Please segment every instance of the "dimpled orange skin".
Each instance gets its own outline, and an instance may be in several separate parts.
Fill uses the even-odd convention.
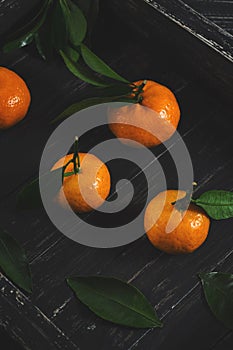
[[[99,207],[109,195],[111,183],[110,175],[107,167],[100,159],[93,155],[88,153],[79,153],[80,163],[80,171],[78,174],[64,177],[63,185],[56,199],[59,204],[65,208],[67,208],[67,201],[73,210],[74,211],[80,213],[88,212]],[[66,164],[69,160],[73,158],[73,154],[70,154],[60,159],[53,167],[52,170],[59,168]],[[73,172],[73,163],[70,163],[64,172]]]
[[[21,77],[14,72],[4,67],[0,67],[0,129],[6,129],[11,127],[16,124],[24,118],[27,113],[30,104],[31,98],[29,90],[27,86]]]
[[[177,101],[173,93],[166,87],[153,81],[148,80],[143,88],[142,97],[143,98],[141,103],[134,104],[127,106],[120,107],[117,112],[113,111],[109,113],[109,126],[114,135],[119,138],[128,139],[135,141],[147,147],[153,147],[170,138],[177,128],[180,118],[180,109]],[[148,113],[142,106],[146,107],[156,112],[150,115]],[[124,143],[135,146],[133,142],[121,140]],[[138,125],[125,125],[126,121],[130,124],[131,120]],[[143,81],[141,80],[133,83],[138,86],[141,85]],[[143,129],[147,128],[150,132]]]
[[[185,196],[185,191],[169,190],[159,194],[151,200],[146,209],[144,220],[145,231],[150,241],[156,248],[169,254],[180,254],[191,253],[201,246],[206,239],[208,234],[210,223],[209,219],[202,209],[193,204],[190,204],[188,209],[182,218],[181,212],[175,209],[173,213],[174,206],[173,202]],[[178,226],[169,233],[166,232],[167,225],[173,211],[172,218],[173,223],[179,222]],[[161,213],[160,211],[163,204],[164,206]]]

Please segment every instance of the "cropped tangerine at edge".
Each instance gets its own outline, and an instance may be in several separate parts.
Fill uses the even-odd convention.
[[[22,78],[17,74],[11,70],[4,67],[0,67],[0,129],[7,129],[13,126],[22,120],[26,116],[31,100],[30,92],[26,84]]]

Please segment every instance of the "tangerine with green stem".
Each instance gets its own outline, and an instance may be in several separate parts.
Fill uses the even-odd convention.
[[[208,235],[210,223],[210,219],[204,211],[203,209],[191,203],[186,211],[181,210],[179,206],[177,207],[175,203],[183,199],[187,195],[185,191],[172,190],[168,190],[158,194],[158,195],[151,200],[146,209],[144,219],[144,226],[147,236],[152,244],[158,249],[169,254],[185,254],[193,252],[203,244]]]
[[[153,147],[160,144],[170,138],[176,130],[180,119],[180,109],[176,98],[170,89],[156,82],[149,80],[141,80],[132,84],[132,93],[129,97],[134,98],[136,103],[124,105],[117,108],[110,109],[108,119],[109,123],[109,127],[113,134],[117,137],[124,143],[134,146],[143,145],[147,147]]]
[[[89,212],[101,206],[109,195],[111,184],[111,180],[109,171],[107,167],[99,158],[92,154],[88,153],[82,153],[77,151],[77,144],[78,140],[76,138],[75,143],[75,148],[74,153],[64,156],[53,166],[52,170],[62,168],[63,178],[63,183],[55,200],[61,206],[67,210],[70,206],[74,212],[81,213]]]

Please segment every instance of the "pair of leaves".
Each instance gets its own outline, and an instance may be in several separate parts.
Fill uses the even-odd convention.
[[[65,50],[69,53],[73,51],[72,46],[76,46],[82,43],[85,37],[87,30],[87,23],[85,18],[81,10],[70,0],[57,0],[53,5],[42,28],[38,32],[35,37],[37,48],[39,52],[44,59],[48,59],[52,57],[53,50],[59,51],[60,50]]]
[[[5,272],[8,277],[20,287],[28,292],[32,292],[32,282],[30,270],[29,265],[24,249],[18,244],[16,240],[12,237],[4,230],[0,229],[0,265],[1,269]]]
[[[87,33],[87,21],[83,13],[77,5],[71,0],[45,0],[37,15],[26,26],[22,28],[14,34],[14,39],[9,39],[8,43],[4,45],[3,50],[6,52],[28,45],[34,40],[38,50],[43,59],[51,59],[55,50],[60,53],[68,69],[76,76],[80,79],[95,86],[106,86],[110,85],[101,79],[95,76],[94,72],[117,81],[129,84],[129,82],[118,74],[90,50],[87,46],[83,44]],[[89,5],[84,7],[88,13],[95,4],[89,3]],[[81,57],[85,65],[78,62]]]
[[[192,199],[192,203],[193,202],[197,205],[203,208],[210,217],[217,220],[225,219],[233,217],[233,192],[226,191],[220,190],[214,190],[203,193],[198,199]]]
[[[200,273],[199,276],[201,280],[204,291],[205,298],[212,312],[218,320],[222,322],[227,328],[233,329],[233,275],[231,274],[215,272],[209,273]]]
[[[104,87],[108,87],[110,83],[107,83],[103,80],[94,75],[93,72],[101,74],[101,75],[126,84],[129,84],[129,81],[122,77],[111,68],[101,59],[96,55],[85,45],[81,44],[76,50],[70,51],[70,49],[66,50],[60,50],[61,57],[62,57],[68,69],[76,76],[80,79],[86,82],[95,86]],[[86,65],[80,64],[78,61],[81,56],[83,60]],[[76,56],[74,60],[74,51]]]
[[[162,327],[162,324],[153,308],[142,293],[133,286],[118,279],[98,276],[84,277],[79,277],[67,278],[68,284],[72,289],[79,300],[98,316],[104,319],[121,325],[139,328],[143,328]],[[199,273],[201,280],[206,300],[213,314],[219,320],[228,328],[233,329],[233,275],[224,273],[214,272],[209,273]]]
[[[66,109],[51,122],[52,124],[64,119],[72,115],[73,114],[78,112],[86,108],[100,104],[114,102],[120,102],[135,103],[135,100],[125,97],[124,98],[124,94],[118,96],[117,93],[115,96],[95,97],[86,99],[73,104]],[[126,85],[123,87],[123,91],[126,91],[127,86]],[[114,89],[114,86],[113,90],[117,91],[117,89]],[[121,89],[120,85],[118,89]],[[117,92],[120,93],[120,91]]]

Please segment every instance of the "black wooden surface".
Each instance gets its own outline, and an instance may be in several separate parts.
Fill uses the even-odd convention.
[[[35,350],[48,349],[183,349],[232,349],[232,334],[213,318],[204,301],[197,275],[201,271],[232,271],[233,264],[232,245],[232,220],[212,223],[208,240],[199,250],[188,256],[169,256],[154,249],[144,237],[128,246],[105,250],[85,247],[68,240],[55,229],[43,211],[18,212],[15,207],[16,194],[26,182],[37,174],[41,153],[53,128],[47,123],[69,104],[93,93],[93,89],[70,74],[59,59],[49,64],[42,61],[32,47],[6,55],[1,55],[1,64],[13,69],[24,77],[32,91],[32,104],[27,118],[16,127],[0,134],[2,170],[0,187],[1,225],[10,231],[27,250],[33,275],[34,289],[32,296],[25,295],[2,274],[0,281],[1,299],[1,322],[8,332],[26,348]],[[232,172],[233,161],[231,129],[232,103],[229,97],[232,87],[231,66],[229,56],[207,46],[192,33],[187,33],[180,25],[170,24],[166,16],[145,10],[146,17],[139,21],[137,6],[126,7],[129,2],[118,2],[122,7],[122,13],[118,12],[117,1],[105,1],[93,40],[95,51],[128,79],[150,78],[169,86],[175,93],[181,106],[182,116],[178,130],[186,143],[192,157],[196,180],[198,184],[197,192],[214,188],[233,189]],[[113,275],[131,282],[145,293],[164,322],[164,328],[151,330],[136,330],[114,325],[99,319],[77,301],[64,281],[66,276],[73,274],[96,274]],[[9,23],[18,21],[33,5],[28,1],[1,1],[1,34],[10,29]],[[152,151],[159,156],[167,175],[168,187],[176,187],[175,176],[170,176],[172,167],[168,152],[163,153],[159,147]],[[145,189],[140,184],[140,175],[138,175],[137,197],[133,208],[139,208],[145,196]],[[210,23],[212,30],[211,36],[223,41],[231,55],[230,41],[219,31],[214,32]],[[81,137],[81,150],[87,151],[93,141]],[[95,134],[95,142],[108,135],[107,129]],[[122,24],[122,17],[130,7],[132,12],[126,24]],[[203,65],[194,64],[200,55],[199,48],[204,55]],[[175,46],[170,42],[175,32],[176,38]],[[119,179],[123,176],[119,171],[114,177]],[[202,24],[196,20],[189,25]],[[152,22],[155,14],[157,26]],[[221,74],[225,78],[217,83]],[[151,30],[160,26],[160,31]],[[214,84],[209,82],[214,75]]]
[[[185,0],[184,2],[191,6],[193,8],[197,11],[205,16],[212,21],[217,25],[227,31],[228,33],[233,34],[233,1],[231,0]]]

